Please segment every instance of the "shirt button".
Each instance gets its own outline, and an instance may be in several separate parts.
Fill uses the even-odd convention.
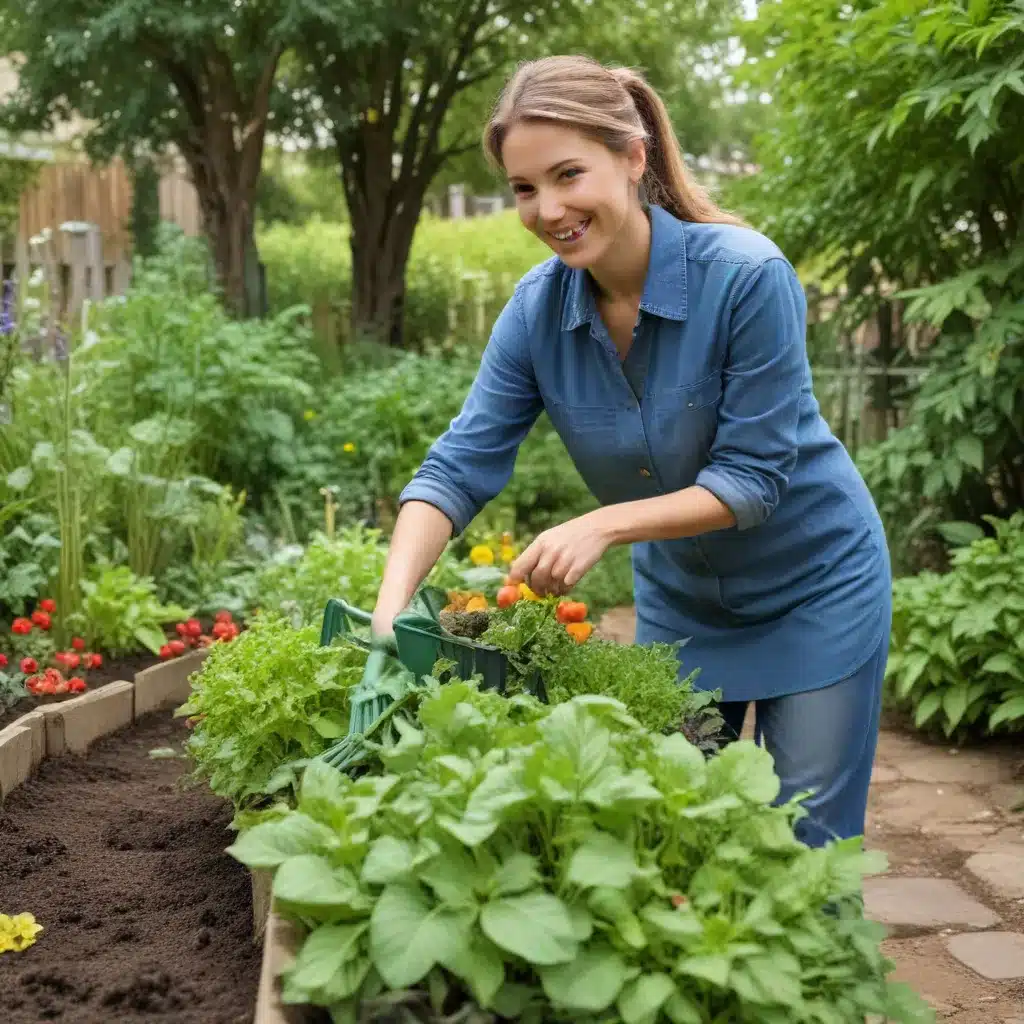
[[[691,401],[687,403],[687,407],[689,408],[693,408],[694,407],[694,403]]]
[[[640,475],[648,479],[651,475],[650,471],[646,468],[640,468]]]

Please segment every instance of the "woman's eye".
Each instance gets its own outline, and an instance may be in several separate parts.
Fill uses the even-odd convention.
[[[562,176],[565,177],[573,178],[577,176],[582,173],[582,170],[578,168],[569,168],[564,171]]]
[[[524,184],[518,184],[514,186],[514,193],[518,195],[525,195],[532,191],[532,187],[528,185]]]

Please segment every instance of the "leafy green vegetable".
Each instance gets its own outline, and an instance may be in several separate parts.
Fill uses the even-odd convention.
[[[917,727],[941,728],[945,735],[964,734],[973,729],[1018,731],[1024,728],[1024,511],[1004,520],[988,517],[995,536],[979,538],[952,552],[953,569],[943,576],[930,572],[895,580],[891,651],[886,672],[896,702],[913,709]]]
[[[857,908],[862,876],[874,866],[855,839],[812,850],[794,839],[797,805],[772,806],[779,787],[768,752],[742,741],[708,762],[680,733],[662,735],[643,728],[617,700],[586,694],[551,708],[524,694],[506,698],[458,680],[431,688],[397,744],[381,744],[379,774],[353,779],[319,760],[306,767],[296,809],[244,831],[228,852],[247,866],[275,868],[274,895],[279,911],[302,923],[308,935],[285,979],[287,999],[328,1007],[336,1020],[356,1020],[361,1006],[391,992],[401,1001],[418,989],[440,1014],[475,1005],[504,1017],[546,1021],[712,1024],[719,1021],[860,1024],[869,1013],[908,1023],[934,1019],[926,1005],[887,978],[891,965],[880,952],[881,928],[863,919]]]
[[[348,730],[350,690],[359,682],[367,654],[348,644],[322,648],[316,626],[295,630],[283,620],[258,616],[247,630],[229,644],[214,644],[201,669],[193,676],[190,700],[175,713],[198,720],[185,749],[195,763],[193,778],[207,780],[213,792],[243,807],[262,795],[286,788],[294,779],[291,763],[317,755]]]
[[[574,641],[554,616],[554,600],[520,601],[497,613],[480,641],[500,648],[509,659],[512,683],[526,686],[533,673],[539,673],[544,682],[548,701],[557,704],[583,694],[600,694],[621,701],[644,727],[657,731],[687,727],[690,739],[700,745],[709,740],[709,750],[721,727],[720,717],[709,707],[714,696],[697,693],[691,688],[697,672],[680,681],[677,646],[665,644],[643,645],[621,644],[594,636],[581,645]]]

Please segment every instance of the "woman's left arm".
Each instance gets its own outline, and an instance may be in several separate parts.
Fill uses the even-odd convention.
[[[574,587],[611,545],[689,537],[733,527],[749,529],[769,518],[784,494],[797,456],[797,429],[801,394],[806,380],[806,303],[802,288],[789,262],[777,257],[756,265],[740,284],[733,305],[716,434],[707,463],[691,487],[656,497],[606,506],[541,533],[511,567],[512,582],[528,581],[537,593],[562,593]]]

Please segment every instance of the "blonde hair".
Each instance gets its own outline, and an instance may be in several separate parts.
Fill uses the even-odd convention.
[[[484,152],[494,167],[503,169],[502,146],[511,127],[522,122],[546,122],[564,125],[600,142],[616,153],[622,153],[633,140],[645,140],[646,168],[640,184],[648,202],[663,207],[680,220],[701,223],[744,224],[741,219],[720,209],[703,186],[696,182],[684,164],[682,152],[663,100],[640,73],[626,67],[607,67],[587,56],[552,56],[521,64],[503,89],[483,135]]]

